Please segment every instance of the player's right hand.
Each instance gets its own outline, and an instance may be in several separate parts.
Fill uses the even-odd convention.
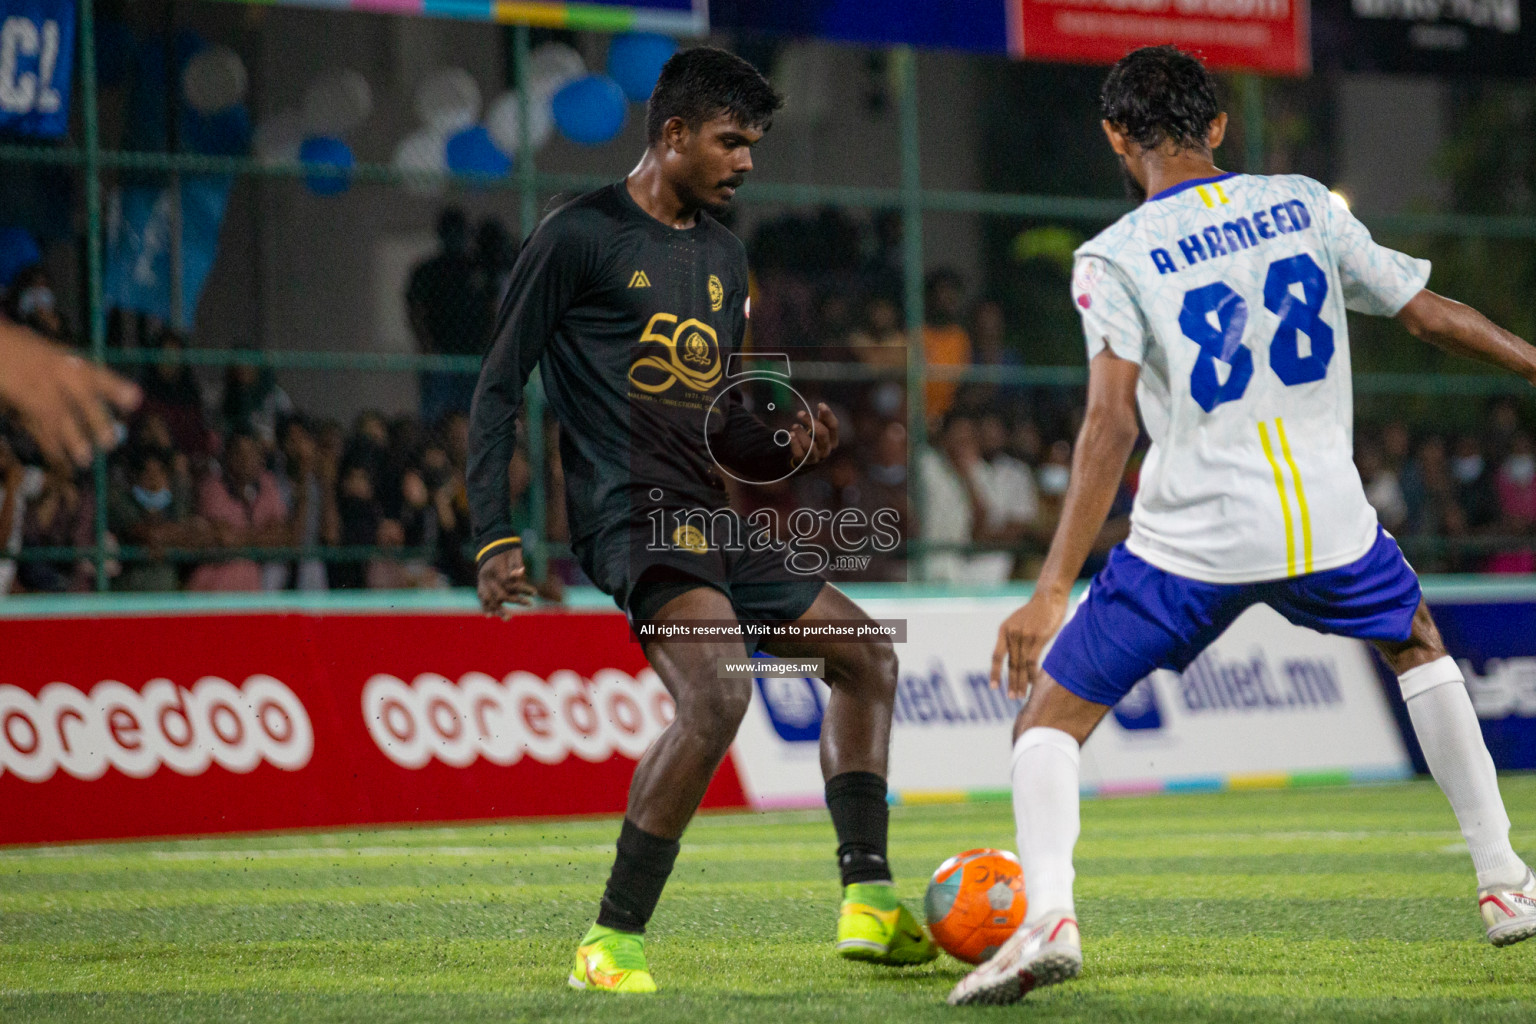
[[[1007,668],[1007,694],[1018,700],[1026,697],[1040,670],[1040,653],[1061,627],[1067,607],[1067,598],[1038,590],[1030,601],[1010,615],[1000,627],[991,665],[990,684],[994,690],[1002,685],[1005,661]]]
[[[478,597],[485,614],[498,616],[506,622],[513,613],[511,605],[531,606],[536,589],[527,578],[520,547],[513,546],[488,558],[479,566],[477,586]]]
[[[128,414],[138,407],[143,395],[137,386],[102,367],[90,363],[22,327],[0,324],[0,400],[14,408],[22,423],[47,458],[58,465],[70,461],[82,467],[90,464],[94,449],[109,450],[119,441],[112,411]]]

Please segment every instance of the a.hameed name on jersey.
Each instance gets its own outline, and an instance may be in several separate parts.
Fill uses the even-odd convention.
[[[1298,199],[1289,199],[1240,215],[1219,225],[1206,226],[1201,231],[1179,238],[1168,246],[1151,249],[1149,256],[1160,274],[1178,273],[1181,269],[1236,254],[1289,234],[1310,230],[1315,222],[1305,203]]]

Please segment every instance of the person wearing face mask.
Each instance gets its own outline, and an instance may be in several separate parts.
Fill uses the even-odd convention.
[[[15,322],[26,326],[47,338],[57,341],[69,341],[68,327],[57,307],[55,294],[47,274],[41,265],[34,265],[19,272],[8,291],[5,306],[5,314]]]
[[[1456,486],[1457,501],[1463,512],[1468,531],[1475,534],[1486,534],[1496,529],[1500,518],[1499,499],[1493,469],[1485,457],[1479,438],[1470,434],[1463,434],[1456,439],[1451,462],[1451,474]]]
[[[189,493],[173,485],[172,474],[165,453],[147,448],[136,451],[131,457],[126,477],[108,495],[108,528],[123,544],[149,547],[152,555],[165,548],[202,546],[212,539],[207,523],[190,517]],[[140,592],[169,592],[181,589],[177,565],[156,556],[146,560],[126,561],[122,574],[113,581],[113,590]]]
[[[265,468],[261,444],[253,434],[235,432],[226,440],[217,474],[210,474],[201,485],[198,498],[198,513],[212,524],[217,545],[223,548],[292,546],[296,536],[295,525],[307,521],[308,489],[299,489],[294,493],[295,507],[291,515],[274,474]],[[260,565],[248,558],[235,557],[223,562],[200,564],[189,580],[188,589],[196,591],[262,591],[266,577]]]
[[[1500,464],[1495,481],[1501,518],[1499,533],[1503,535],[1529,537],[1536,533],[1536,449],[1529,434],[1522,430],[1512,434],[1509,453]],[[1517,549],[1498,552],[1488,562],[1484,571],[1498,573],[1528,573],[1536,571],[1536,552],[1528,545]]]

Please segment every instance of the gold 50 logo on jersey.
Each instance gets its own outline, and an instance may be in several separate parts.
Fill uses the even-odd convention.
[[[633,363],[628,374],[630,383],[643,392],[656,395],[665,392],[679,382],[692,391],[705,392],[720,382],[722,373],[717,334],[712,327],[695,318],[679,322],[676,315],[658,312],[651,318],[639,340],[642,346],[660,345],[662,352],[650,349]]]

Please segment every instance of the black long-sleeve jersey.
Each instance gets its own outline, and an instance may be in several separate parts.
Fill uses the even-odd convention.
[[[515,542],[509,507],[508,471],[525,384],[537,364],[552,412],[558,418],[573,548],[616,523],[658,508],[715,510],[729,506],[720,465],[744,477],[775,480],[791,470],[789,450],[742,404],[743,388],[729,389],[728,356],[740,348],[747,317],[748,277],[744,246],[730,231],[702,211],[691,229],[672,229],[640,209],[623,181],[581,196],[548,216],[522,248],[499,312],[494,341],[481,370],[471,413],[468,485],[478,560]]]

